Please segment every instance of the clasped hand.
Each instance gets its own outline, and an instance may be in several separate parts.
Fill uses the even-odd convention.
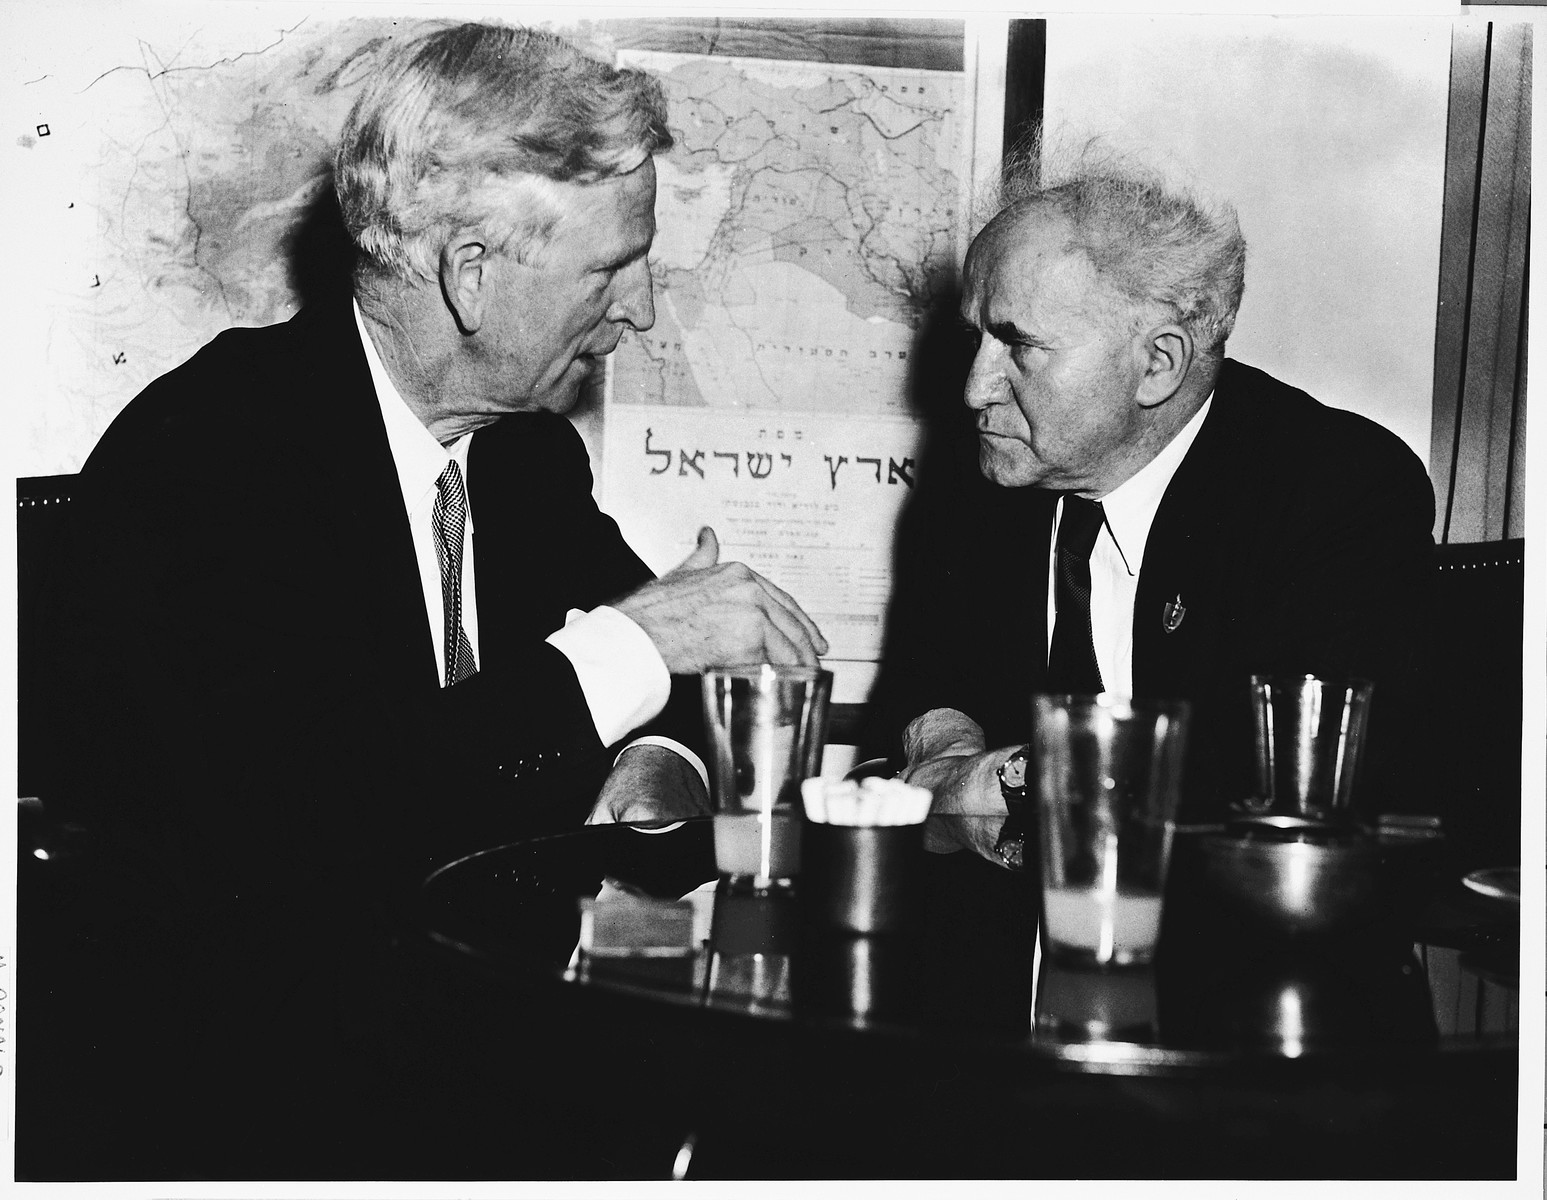
[[[719,545],[713,529],[705,527],[699,531],[697,547],[678,567],[611,605],[634,621],[651,639],[671,674],[696,674],[714,668],[761,662],[814,667],[830,647],[816,625],[788,594],[740,562],[719,564]]]

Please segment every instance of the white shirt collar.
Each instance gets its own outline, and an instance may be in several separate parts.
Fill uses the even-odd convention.
[[[357,302],[352,302],[353,313],[384,422],[391,452],[397,470],[406,512],[413,514],[435,490],[436,483],[449,461],[456,458],[465,478],[470,437],[463,436],[449,448],[442,446],[409,407],[392,382],[370,337]]]
[[[1130,575],[1136,577],[1141,569],[1144,549],[1153,520],[1170,481],[1193,443],[1211,407],[1212,391],[1199,410],[1155,458],[1101,500],[1108,531]]]

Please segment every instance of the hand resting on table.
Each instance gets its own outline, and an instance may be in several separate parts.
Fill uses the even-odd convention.
[[[955,709],[933,709],[909,723],[902,740],[907,763],[899,778],[932,791],[931,814],[925,825],[925,848],[941,854],[966,848],[1001,866],[995,847],[1007,811],[999,786],[997,770],[1016,749],[1012,746],[987,751],[983,730],[972,719]]]

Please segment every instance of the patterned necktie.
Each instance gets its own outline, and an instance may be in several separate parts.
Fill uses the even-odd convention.
[[[1103,690],[1102,678],[1095,654],[1090,615],[1090,555],[1105,519],[1102,504],[1066,493],[1057,534],[1055,581],[1055,623],[1049,652],[1046,689],[1050,693],[1095,694]]]
[[[445,679],[448,687],[475,674],[477,667],[470,642],[461,620],[462,559],[467,508],[466,492],[458,462],[452,460],[437,481],[437,496],[431,516],[436,538],[436,553],[440,571],[444,613]]]

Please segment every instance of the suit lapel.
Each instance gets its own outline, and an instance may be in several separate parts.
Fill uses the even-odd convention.
[[[499,425],[477,431],[469,448],[467,482],[470,508],[473,514],[473,539],[479,619],[480,665],[486,667],[503,659],[513,624],[520,624],[519,613],[523,598],[509,574],[512,563],[523,562],[532,566],[520,543],[520,527],[508,519],[513,509],[507,494],[512,476],[519,466],[510,461],[510,446]]]
[[[1030,636],[1024,651],[1028,658],[1021,670],[1032,694],[1043,690],[1046,680],[1049,631],[1047,619],[1049,569],[1053,518],[1058,494],[1035,489],[1024,489],[1024,513],[1016,524],[1026,531],[1025,581],[1021,594],[1037,598],[1030,606],[1034,611],[1025,614],[1025,626]]]
[[[561,627],[568,606],[588,608],[600,601],[589,593],[587,582],[599,568],[594,546],[582,553],[572,541],[579,529],[574,497],[573,461],[555,430],[568,428],[564,418],[541,413],[515,413],[479,430],[472,440],[468,461],[468,492],[473,515],[482,662],[492,664],[521,653],[520,647]]]
[[[1218,381],[1209,414],[1163,496],[1148,536],[1135,600],[1133,638],[1133,683],[1136,696],[1175,695],[1184,680],[1195,676],[1218,639],[1209,635],[1222,619],[1219,610],[1228,555],[1223,528],[1229,505],[1220,481],[1228,474],[1234,396],[1228,362]]]
[[[434,651],[413,542],[383,421],[350,305],[333,303],[299,315],[298,346],[305,412],[298,418],[306,430],[305,445],[312,458],[312,475],[334,518],[336,571],[351,610],[338,614],[340,622],[360,629],[392,656],[392,670],[413,681],[435,682]]]

